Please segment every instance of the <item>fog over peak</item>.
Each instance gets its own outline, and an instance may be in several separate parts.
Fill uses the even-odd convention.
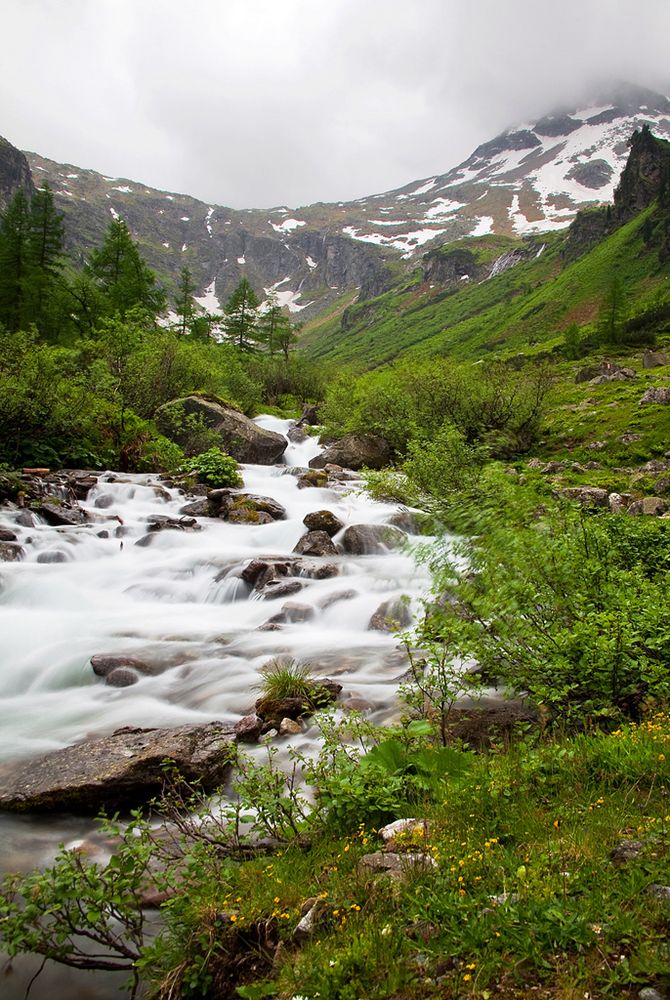
[[[480,143],[514,125],[575,104],[621,80],[669,93],[666,38],[670,37],[670,7],[665,0],[645,0],[634,9],[619,0],[565,0],[561,3],[513,0],[506,4],[484,0],[466,5],[457,0],[419,0],[410,6],[397,0],[332,0],[328,5],[306,0],[203,0],[191,5],[163,0],[6,0],[3,10],[6,44],[0,83],[0,132],[16,145],[56,159],[239,208],[352,199],[444,171],[465,158]]]

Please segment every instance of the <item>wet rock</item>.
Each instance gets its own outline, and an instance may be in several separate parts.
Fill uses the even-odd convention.
[[[627,863],[637,858],[644,848],[642,841],[630,840],[623,840],[610,852],[610,858],[612,862],[619,865]]]
[[[337,565],[330,563],[311,563],[307,561],[300,561],[296,571],[302,576],[312,579],[319,580],[328,579],[339,575],[340,569]]]
[[[280,556],[274,557],[269,557],[253,559],[243,569],[240,574],[241,579],[259,591],[263,590],[270,582],[297,575],[299,560]]]
[[[72,526],[84,524],[86,520],[84,512],[78,508],[72,508],[48,502],[43,502],[38,508],[37,513],[49,524],[53,526]]]
[[[16,518],[16,523],[23,527],[34,528],[36,525],[35,519],[30,511],[24,509],[20,511]]]
[[[210,505],[207,498],[201,498],[187,503],[180,508],[180,514],[195,517],[203,517],[210,516]]]
[[[419,534],[419,525],[417,515],[409,511],[397,511],[391,515],[388,519],[389,524],[398,528],[408,534]]]
[[[0,541],[0,562],[11,562],[18,561],[24,557],[25,552],[22,546],[18,543],[7,541]]]
[[[56,549],[57,550],[49,550],[40,552],[37,558],[37,562],[40,564],[54,564],[65,563],[69,561],[67,554],[64,551]]]
[[[135,546],[140,547],[147,547],[152,544],[156,536],[154,532],[154,534],[147,534],[141,537],[134,542]],[[116,537],[119,537],[119,532],[117,528]]]
[[[8,528],[0,528],[0,542],[16,542],[18,537],[16,533],[12,530]]]
[[[108,686],[115,687],[127,687],[136,684],[140,678],[138,673],[134,670],[127,667],[118,667],[109,671],[105,676],[105,682]]]
[[[386,601],[379,605],[369,621],[368,630],[373,630],[391,633],[403,628],[407,628],[413,623],[408,600],[401,598],[393,600]]]
[[[298,422],[299,425],[305,423],[316,427],[319,423],[319,417],[317,405],[308,404],[304,406],[302,414]]]
[[[244,493],[246,494],[235,494],[230,498],[229,512],[231,512],[242,509],[267,514],[273,520],[282,520],[286,518],[286,509],[277,501],[274,498]],[[230,519],[230,513],[227,518]]]
[[[218,435],[221,447],[239,462],[270,465],[279,461],[287,446],[287,441],[282,435],[261,428],[241,413],[214,400],[196,396],[189,396],[164,404],[155,416],[160,432],[183,447],[187,442],[188,428],[184,429],[183,416],[193,414]]]
[[[653,386],[648,388],[639,402],[639,405],[651,405],[655,404],[662,405],[670,405],[670,387]]]
[[[607,507],[609,494],[607,490],[602,488],[587,486],[579,486],[562,489],[558,493],[566,499],[577,502],[586,507]]]
[[[114,505],[114,496],[111,494],[104,494],[97,497],[94,502],[94,507],[97,509],[107,509]]]
[[[149,532],[156,532],[164,530],[176,530],[180,531],[197,530],[201,530],[201,526],[194,517],[182,516],[178,518],[173,518],[166,515],[150,515],[147,519]]]
[[[642,499],[634,502],[628,507],[628,514],[636,516],[663,516],[669,509],[668,501],[660,497],[646,497]]]
[[[280,720],[284,718],[295,720],[313,711],[313,707],[307,699],[299,697],[283,698],[274,698],[262,695],[255,703],[256,715],[264,722],[276,723],[277,729],[280,724]]]
[[[141,729],[129,727],[118,730],[110,736],[88,740],[41,757],[7,764],[0,769],[0,809],[12,811],[70,811],[79,814],[98,812],[103,806],[109,810],[124,810],[148,801],[161,792],[167,760],[187,782],[199,781],[204,791],[211,791],[222,783],[228,771],[233,739],[232,730],[217,722],[166,729]]]
[[[332,541],[329,534],[324,531],[309,531],[299,539],[297,543],[294,547],[293,551],[300,554],[320,557],[338,555],[338,550]]]
[[[312,619],[315,614],[315,609],[310,605],[294,602],[286,602],[280,611],[269,619],[269,624],[288,624],[303,623]]]
[[[298,478],[297,485],[299,489],[310,488],[325,488],[328,484],[328,475],[325,471],[321,471],[316,469],[312,469],[305,472]]]
[[[238,742],[257,742],[264,725],[263,721],[257,714],[249,714],[240,719],[234,726],[234,733]]]
[[[107,539],[110,537],[109,533],[110,532],[105,529],[101,530],[96,533],[96,537],[103,539]]]
[[[363,712],[372,711],[374,706],[366,700],[360,697],[352,696],[343,702],[342,704],[344,708],[350,711]]]
[[[354,433],[346,436],[326,448],[321,454],[310,460],[309,465],[310,469],[322,469],[328,464],[336,464],[349,469],[358,470],[364,467],[375,469],[383,468],[391,462],[391,448],[386,440],[376,435]]]
[[[304,588],[304,584],[298,580],[270,580],[262,589],[262,596],[266,599],[274,599],[291,596],[299,592]]]
[[[273,523],[273,519],[270,514],[252,509],[246,506],[241,505],[235,508],[230,509],[226,519],[228,523],[235,524],[250,524],[261,525]]]
[[[329,679],[323,680],[307,680],[310,687],[310,693],[308,697],[275,698],[263,695],[256,700],[255,707],[256,714],[266,723],[272,723],[279,730],[282,720],[287,719],[295,721],[312,713],[319,708],[323,708],[335,701],[342,688],[340,684]]]
[[[369,525],[361,524],[351,526],[346,529],[341,540],[341,544],[345,553],[356,555],[371,554],[381,554],[390,549],[397,548],[403,544],[407,537],[403,531],[391,525]]]
[[[296,735],[302,732],[302,726],[297,720],[293,720],[289,718],[283,718],[280,723],[279,730],[279,736]]]
[[[336,534],[344,527],[344,523],[329,510],[324,509],[308,513],[303,520],[303,524],[307,527],[310,532],[324,532],[332,538]]]
[[[335,604],[346,600],[350,600],[358,596],[358,591],[351,589],[340,591],[330,595],[322,601],[319,606],[322,610],[326,610]]]
[[[309,436],[305,430],[300,427],[298,423],[294,423],[288,428],[287,436],[290,442],[295,443],[302,443],[308,440]]]
[[[167,664],[148,663],[140,658],[122,654],[102,654],[91,655],[90,661],[93,672],[98,676],[105,678],[113,671],[118,669],[127,668],[147,676],[155,676],[167,670]]]

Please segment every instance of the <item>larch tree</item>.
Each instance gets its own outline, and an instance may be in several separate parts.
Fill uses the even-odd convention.
[[[260,338],[258,327],[258,311],[259,301],[252,287],[245,277],[240,282],[228,301],[224,309],[224,327],[226,335],[240,350],[248,352],[253,351],[258,345]]]

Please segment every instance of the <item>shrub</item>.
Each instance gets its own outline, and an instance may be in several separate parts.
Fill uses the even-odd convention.
[[[236,461],[230,456],[217,447],[212,447],[207,451],[193,457],[183,466],[186,471],[195,473],[200,481],[213,488],[238,487],[244,483],[239,473]]]

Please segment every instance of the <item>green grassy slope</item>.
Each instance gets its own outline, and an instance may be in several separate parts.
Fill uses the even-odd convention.
[[[592,322],[614,277],[621,279],[625,290],[627,308],[635,313],[670,288],[668,268],[659,263],[656,241],[645,242],[650,224],[657,224],[653,205],[572,263],[565,264],[561,253],[570,238],[566,232],[543,237],[545,247],[540,256],[518,265],[491,279],[444,290],[429,287],[418,274],[412,281],[373,300],[353,306],[346,314],[346,324],[313,324],[301,345],[313,357],[377,367],[407,351],[416,356],[446,355],[462,360],[476,360],[493,352],[500,354],[533,353],[555,346],[567,326],[574,322],[583,325]],[[496,258],[488,237],[461,242],[487,263]],[[508,239],[499,252],[515,244]],[[519,240],[516,246],[528,245]]]

